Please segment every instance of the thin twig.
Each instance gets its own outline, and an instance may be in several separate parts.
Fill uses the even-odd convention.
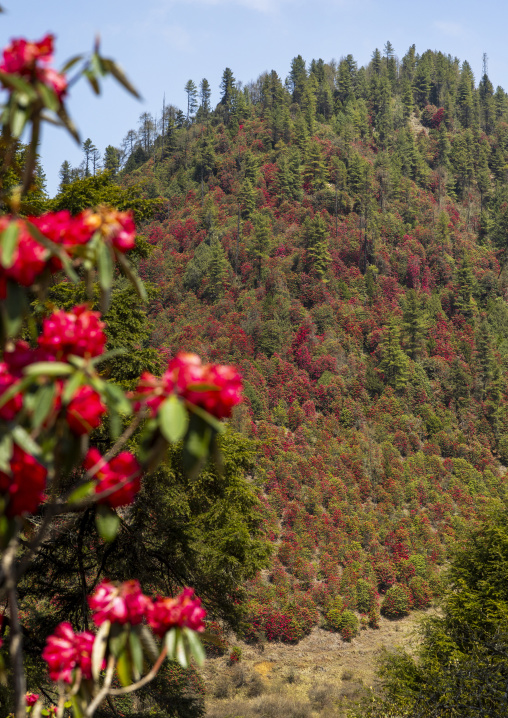
[[[112,689],[109,691],[109,695],[124,695],[135,691],[152,681],[156,676],[166,656],[167,652],[166,646],[165,645],[156,662],[150,671],[140,680],[128,686],[118,689]]]
[[[115,658],[111,655],[108,659],[106,674],[103,686],[92,702],[88,706],[85,713],[85,718],[91,718],[96,710],[107,696],[110,692],[110,688],[113,678],[115,666]]]
[[[3,568],[5,572],[6,580],[6,585],[9,602],[10,622],[10,635],[9,650],[14,676],[15,708],[15,714],[16,718],[26,718],[26,702],[25,698],[26,690],[26,679],[23,664],[23,656],[22,633],[19,618],[16,590],[15,565],[14,564],[16,549],[19,545],[16,537],[10,540],[7,552],[9,556],[9,560],[3,562]]]

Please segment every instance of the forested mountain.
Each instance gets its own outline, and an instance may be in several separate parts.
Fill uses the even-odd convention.
[[[55,210],[99,186],[126,189],[144,199],[157,200],[153,219],[145,220],[142,232],[153,251],[140,261],[140,275],[153,286],[150,305],[151,346],[170,357],[180,349],[198,352],[204,360],[236,364],[244,377],[245,400],[232,419],[233,430],[254,441],[257,456],[249,477],[259,496],[265,533],[274,546],[270,569],[248,584],[244,636],[296,641],[320,621],[349,639],[358,628],[358,615],[375,628],[380,609],[391,618],[425,605],[441,590],[441,571],[451,548],[492,504],[505,502],[504,464],[508,462],[508,314],[505,264],[508,241],[508,96],[500,86],[495,91],[486,70],[477,84],[469,64],[437,51],[417,54],[414,44],[399,62],[389,42],[362,68],[350,54],[337,63],[293,58],[286,81],[273,71],[242,87],[229,67],[223,72],[220,101],[213,110],[208,80],[186,83],[188,102],[183,111],[168,104],[157,118],[143,113],[138,131],[129,132],[121,148],[107,147],[103,173],[91,140],[85,149],[85,166],[78,171],[63,163],[61,192],[51,203]]]

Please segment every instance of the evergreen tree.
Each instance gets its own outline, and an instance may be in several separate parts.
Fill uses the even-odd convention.
[[[244,219],[250,219],[250,218],[254,211],[256,206],[256,201],[254,188],[249,178],[245,178],[242,184],[239,195],[239,203],[241,207],[241,214]]]
[[[60,189],[67,185],[72,181],[72,177],[71,172],[72,172],[72,168],[69,162],[66,159],[62,164],[59,171],[60,183]]]
[[[307,74],[304,60],[300,54],[291,61],[291,66],[289,76],[289,89],[292,95],[293,102],[297,103],[301,103],[307,79]]]
[[[108,145],[105,150],[104,157],[104,169],[111,172],[112,176],[116,175],[120,167],[120,150],[112,145]]]
[[[313,271],[322,280],[332,259],[329,253],[328,229],[324,220],[320,215],[316,215],[313,220],[307,219],[304,225],[306,254],[305,252],[305,264],[307,271]]]
[[[211,89],[208,80],[205,78],[203,78],[200,83],[200,88],[199,92],[200,100],[200,107],[202,112],[205,117],[207,117],[211,109],[211,105],[210,101],[211,97]]]
[[[311,183],[315,189],[319,189],[323,187],[327,181],[328,177],[328,172],[323,159],[321,146],[317,141],[313,140],[309,144],[307,149],[305,167],[304,165],[303,176],[305,181]]]
[[[256,213],[254,217],[254,235],[252,239],[249,251],[253,259],[254,265],[256,269],[258,281],[261,281],[263,265],[264,261],[269,255],[271,232],[270,222],[267,216],[263,214]]]
[[[400,341],[400,329],[393,319],[388,325],[384,327],[385,335],[381,343],[382,359],[379,367],[385,376],[386,382],[396,390],[403,390],[407,384],[409,377],[409,369],[408,358],[401,348]]]
[[[188,123],[194,114],[198,106],[197,96],[198,92],[197,88],[195,84],[192,80],[188,80],[186,84],[184,89],[187,95],[187,114],[186,118]]]
[[[413,289],[410,289],[405,296],[403,316],[403,326],[404,332],[407,342],[407,352],[412,360],[416,360],[423,344],[426,327],[420,302],[417,292]]]
[[[97,149],[90,138],[87,138],[83,143],[82,148],[84,155],[84,173],[85,177],[90,177],[91,173],[91,167],[93,167],[93,157]]]
[[[210,258],[210,262],[208,266],[208,286],[206,292],[206,296],[213,302],[217,302],[224,294],[226,287],[226,281],[229,273],[230,267],[224,248],[218,237],[213,236],[210,246],[211,251]]]

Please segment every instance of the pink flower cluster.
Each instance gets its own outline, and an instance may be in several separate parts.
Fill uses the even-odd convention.
[[[94,469],[97,482],[95,489],[96,494],[118,487],[109,495],[99,500],[99,503],[105,504],[113,508],[131,504],[134,500],[141,487],[141,479],[142,469],[135,457],[129,452],[122,452],[108,462],[104,461],[97,449],[93,448],[88,451],[83,466],[88,471]]]
[[[104,322],[100,321],[100,313],[91,311],[84,304],[73,308],[70,313],[59,310],[44,320],[41,334],[38,339],[39,346],[56,359],[65,360],[69,355],[73,355],[88,358],[99,356],[103,351],[107,340],[103,330],[105,326]]]
[[[34,457],[27,453],[15,443],[10,463],[10,475],[0,471],[0,493],[6,501],[5,514],[9,517],[19,516],[25,513],[34,513],[43,499],[46,482],[47,470]]]
[[[96,591],[88,600],[90,608],[93,613],[93,620],[96,626],[100,626],[106,621],[123,624],[128,623],[133,626],[141,623],[151,603],[150,599],[143,594],[138,581],[134,580],[126,581],[118,586],[105,579],[98,587]]]
[[[61,247],[71,259],[79,258],[82,246],[87,244],[96,232],[100,233],[105,241],[113,246],[118,252],[125,253],[135,246],[136,229],[131,212],[123,212],[107,207],[101,206],[96,211],[86,210],[76,216],[72,216],[67,210],[44,214],[38,217],[29,217],[28,221],[32,224],[46,237],[55,244]],[[51,255],[50,251],[31,236],[24,220],[3,216],[0,220],[0,235],[14,221],[18,227],[18,241],[9,267],[0,267],[0,298],[5,298],[6,279],[10,279],[26,287],[31,286],[39,275],[47,268],[52,274],[62,268],[61,260]]]
[[[193,598],[194,590],[186,587],[176,598],[166,598],[158,597],[153,601],[142,593],[139,582],[132,580],[118,586],[108,581],[102,581],[94,595],[89,598],[89,605],[94,614],[93,621],[98,627],[107,620],[114,623],[137,625],[145,618],[155,634],[161,637],[168,631],[175,627],[187,627],[195,631],[202,632],[204,628],[203,620],[206,615],[206,611],[201,606],[200,598]]]
[[[90,632],[74,633],[71,625],[66,621],[57,626],[54,634],[48,637],[42,656],[48,665],[50,677],[53,681],[61,681],[72,683],[74,670],[79,668],[84,679],[92,678],[91,663],[91,655],[95,636]]]
[[[144,406],[148,407],[152,416],[156,414],[160,405],[171,393],[175,393],[188,403],[193,404],[202,408],[215,417],[220,419],[229,417],[234,406],[241,401],[242,382],[240,376],[234,368],[229,366],[210,364],[202,364],[199,356],[195,354],[179,352],[169,364],[167,370],[160,379],[147,372],[143,372],[138,386],[133,396],[136,401],[134,409],[138,410]]]
[[[53,47],[54,35],[48,34],[38,42],[30,42],[22,38],[12,40],[10,45],[3,52],[3,60],[0,64],[0,72],[7,74],[14,74],[30,80],[37,80],[53,90],[61,100],[67,89],[67,81],[64,75],[47,66],[53,61]]]
[[[39,694],[31,693],[27,693],[25,696],[26,706],[31,707],[36,703],[39,698]]]
[[[18,341],[12,350],[4,352],[4,362],[0,362],[0,397],[22,377],[23,369],[33,363],[42,361],[65,360],[70,354],[87,358],[98,356],[103,352],[106,339],[103,329],[105,325],[100,319],[100,313],[89,311],[86,305],[76,306],[71,312],[58,311],[44,321],[42,332],[38,339],[39,348],[32,350],[24,341]],[[78,435],[88,434],[99,425],[106,409],[98,393],[89,386],[81,386],[76,392],[66,408],[65,417],[72,432]],[[0,407],[0,418],[9,421],[13,420],[22,407],[22,396],[19,392]],[[63,386],[62,382],[55,382],[56,392],[53,409],[53,416],[61,409],[61,393]]]
[[[87,227],[94,231],[99,231],[105,240],[113,245],[119,252],[124,253],[134,248],[135,242],[136,229],[133,218],[132,211],[122,212],[106,206],[99,206],[95,213],[87,210],[83,214],[83,218]]]

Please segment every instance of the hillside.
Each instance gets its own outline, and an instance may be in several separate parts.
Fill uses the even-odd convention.
[[[256,471],[250,478],[260,497],[265,532],[274,548],[270,569],[250,584],[244,638],[296,642],[320,623],[350,639],[361,622],[376,627],[380,611],[392,618],[425,606],[442,591],[441,571],[451,548],[494,502],[505,502],[504,463],[508,462],[508,334],[507,279],[504,265],[507,242],[508,96],[485,76],[476,84],[469,64],[435,51],[417,55],[413,46],[399,63],[388,42],[383,55],[376,49],[368,66],[358,68],[352,55],[335,64],[293,58],[286,83],[273,72],[242,88],[229,68],[224,71],[221,102],[212,110],[205,84],[188,86],[188,113],[166,106],[160,119],[143,114],[139,132],[132,130],[121,170],[121,151],[110,146],[106,164],[111,180],[127,188],[140,187],[145,199],[162,198],[155,216],[141,231],[154,250],[140,265],[141,276],[159,289],[150,306],[151,345],[171,356],[182,347],[210,361],[237,364],[245,380],[245,400],[232,421],[233,428],[257,443]]]

